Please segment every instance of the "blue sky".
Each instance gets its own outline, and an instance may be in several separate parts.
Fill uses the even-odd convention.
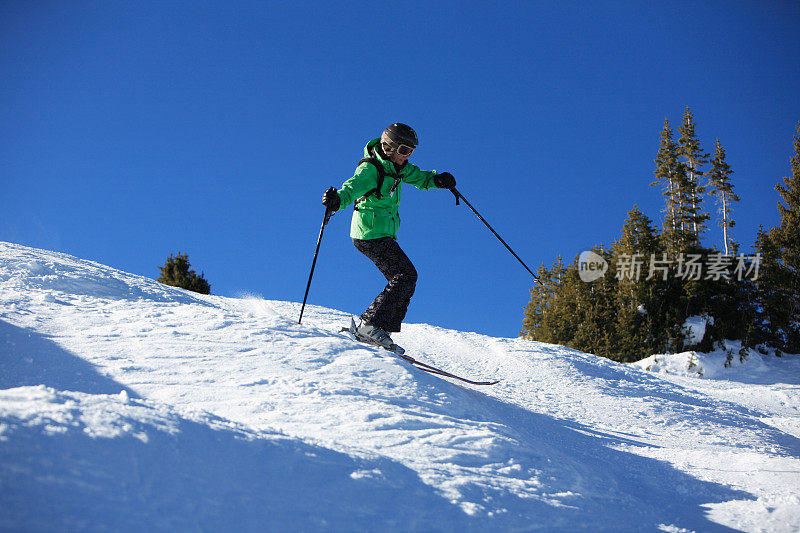
[[[663,203],[658,190],[649,186],[664,118],[677,128],[686,105],[692,109],[704,150],[711,152],[717,137],[725,148],[740,202],[735,207],[734,237],[749,250],[759,225],[772,226],[778,221],[774,183],[787,174],[800,105],[800,6],[797,2],[417,2],[83,2],[11,1],[0,4],[0,240],[62,251],[154,278],[170,252],[184,251],[220,295],[260,294],[269,299],[301,301],[323,212],[321,193],[351,176],[365,144],[391,122],[406,122],[418,131],[421,143],[411,160],[422,168],[453,172],[461,191],[532,268],[618,238],[627,211],[635,204],[660,225]],[[421,274],[407,320],[501,336],[517,336],[533,279],[464,205],[457,207],[448,191],[421,191],[405,187],[399,241]],[[350,212],[342,212],[326,228],[309,302],[359,314],[382,288],[385,280],[348,240]],[[709,246],[721,242],[714,226],[704,237]]]

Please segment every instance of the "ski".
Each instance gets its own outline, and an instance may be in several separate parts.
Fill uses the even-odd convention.
[[[456,375],[433,366],[414,359],[404,354],[399,354],[395,352],[391,352],[393,353],[402,359],[412,364],[415,368],[432,374],[447,377],[471,384],[476,385],[493,385],[499,383],[499,380],[489,381],[475,381]]]
[[[493,385],[499,383],[499,380],[489,381],[477,381],[468,379],[451,373],[413,358],[405,354],[404,349],[394,344],[389,348],[379,345],[361,337],[355,333],[352,328],[342,328],[340,332],[349,333],[358,342],[372,346],[382,348],[409,363],[416,369],[432,374],[450,378],[474,385]]]

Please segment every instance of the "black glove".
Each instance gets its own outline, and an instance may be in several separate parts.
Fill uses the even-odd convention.
[[[448,171],[443,173],[437,174],[434,177],[434,183],[437,188],[444,189],[451,189],[455,187],[456,181],[454,177]]]
[[[330,187],[324,194],[322,198],[322,203],[331,211],[338,211],[341,204],[340,198],[335,187]]]

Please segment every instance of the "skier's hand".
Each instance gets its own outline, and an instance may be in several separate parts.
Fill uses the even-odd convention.
[[[448,172],[443,172],[434,176],[434,183],[437,188],[444,189],[451,189],[455,187],[456,181],[454,177]]]
[[[334,212],[338,210],[341,204],[340,198],[335,187],[331,187],[327,190],[326,190],[322,198],[322,202],[329,210]]]

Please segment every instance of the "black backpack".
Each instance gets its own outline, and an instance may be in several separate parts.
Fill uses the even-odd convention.
[[[364,163],[369,163],[375,166],[378,174],[377,187],[370,190],[366,193],[354,203],[354,209],[358,212],[358,204],[374,194],[379,199],[382,197],[381,192],[386,173],[379,159],[374,157],[366,157],[359,160],[357,167]],[[390,193],[394,193],[401,180],[398,174],[391,174],[395,181],[394,180]]]

